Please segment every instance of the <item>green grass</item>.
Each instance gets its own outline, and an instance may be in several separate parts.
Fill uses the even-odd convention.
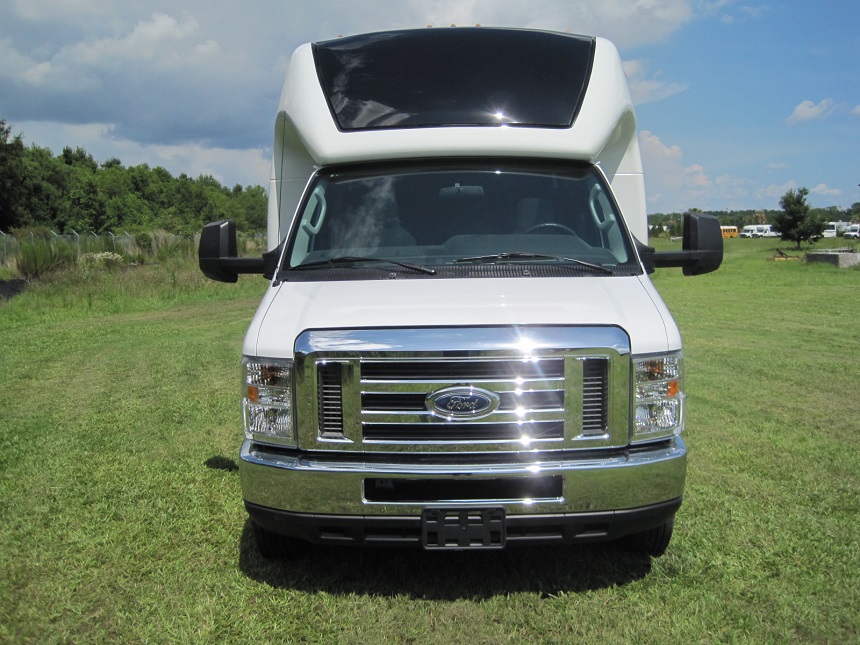
[[[234,286],[206,281],[191,263],[178,260],[120,270],[48,276],[0,308],[0,591],[0,642],[380,642],[384,643],[661,642],[856,642],[860,637],[860,409],[859,270],[770,261],[778,240],[727,240],[725,265],[715,274],[686,279],[675,269],[658,271],[653,278],[683,330],[687,362],[689,471],[687,492],[668,554],[654,561],[626,555],[605,546],[511,550],[489,554],[428,554],[418,551],[336,550],[317,548],[291,562],[268,562],[257,555],[245,516],[235,464],[239,445],[238,370],[242,337],[266,283],[247,276]]]

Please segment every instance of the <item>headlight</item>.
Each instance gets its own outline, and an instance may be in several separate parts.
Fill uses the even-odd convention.
[[[291,446],[296,445],[293,428],[292,411],[292,361],[283,361],[245,357],[243,360],[244,374],[243,405],[244,429],[246,438],[264,443]]]
[[[684,399],[683,376],[683,358],[679,352],[665,355],[633,358],[634,372],[635,412],[633,444],[679,434],[683,431],[683,407]]]

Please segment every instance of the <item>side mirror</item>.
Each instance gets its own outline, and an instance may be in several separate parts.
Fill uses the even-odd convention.
[[[274,274],[279,254],[278,249],[268,252],[261,257],[255,258],[238,257],[235,223],[231,219],[207,224],[204,228],[201,235],[198,254],[200,268],[206,277],[218,281],[232,283],[237,282],[239,273],[255,273],[270,277]]]
[[[701,213],[685,213],[684,217],[682,251],[674,251],[656,252],[654,248],[638,243],[638,249],[647,272],[652,273],[656,268],[681,267],[685,276],[701,275],[716,270],[721,264],[723,256],[723,240],[719,222],[715,216]]]

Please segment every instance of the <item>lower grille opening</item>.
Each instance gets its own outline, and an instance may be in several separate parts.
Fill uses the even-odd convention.
[[[404,479],[368,478],[364,480],[365,499],[370,502],[393,503],[433,503],[483,501],[494,501],[557,500],[563,497],[563,478],[559,476],[453,480],[441,479]]]
[[[507,539],[514,542],[518,540],[541,541],[545,540],[551,542],[564,540],[565,530],[564,524],[551,524],[543,526],[517,525],[507,527]]]

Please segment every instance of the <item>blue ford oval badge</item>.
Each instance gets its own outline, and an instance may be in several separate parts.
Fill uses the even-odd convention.
[[[443,417],[450,420],[455,419],[472,419],[484,417],[493,413],[499,406],[500,400],[498,395],[490,391],[479,388],[458,386],[443,389],[429,394],[426,399],[427,409],[435,415]]]

